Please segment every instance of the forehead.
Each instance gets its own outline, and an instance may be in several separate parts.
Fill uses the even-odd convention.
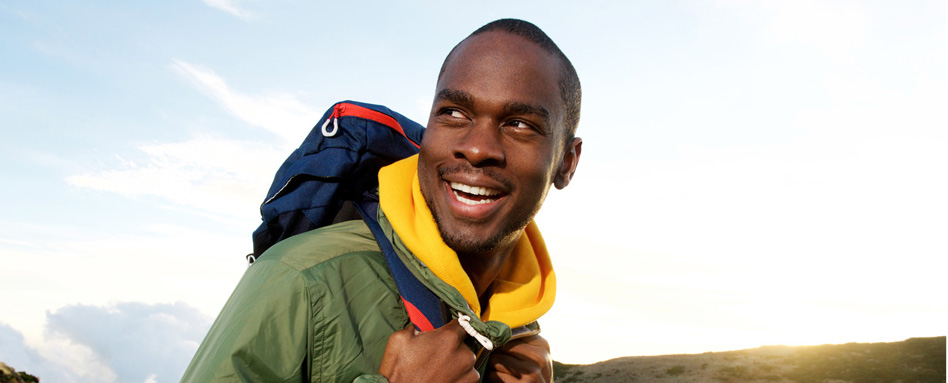
[[[446,61],[444,70],[438,82],[438,93],[446,89],[463,91],[472,95],[477,103],[522,103],[541,106],[550,111],[552,116],[562,116],[563,106],[559,93],[560,64],[554,56],[536,44],[524,38],[505,32],[491,31],[467,38],[453,51]]]

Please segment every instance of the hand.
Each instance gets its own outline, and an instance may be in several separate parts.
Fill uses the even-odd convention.
[[[411,383],[420,382],[443,383],[477,383],[480,377],[474,368],[475,355],[463,342],[468,335],[456,320],[440,328],[425,332],[419,332],[412,326],[393,333],[388,339],[379,370],[380,374],[384,376],[392,383]]]
[[[549,383],[553,381],[553,369],[549,343],[543,338],[537,335],[512,340],[501,348],[493,351],[490,356],[485,374],[485,382],[500,382],[504,383],[527,382]]]

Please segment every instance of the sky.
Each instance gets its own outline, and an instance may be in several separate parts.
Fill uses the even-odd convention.
[[[477,27],[500,17],[524,18],[542,27],[571,59],[582,81],[584,99],[578,135],[585,140],[577,174],[568,188],[551,192],[537,219],[549,246],[558,278],[557,302],[540,323],[558,361],[589,363],[622,356],[697,353],[780,344],[792,345],[892,341],[948,334],[945,268],[948,240],[948,44],[945,1],[802,1],[694,0],[609,2],[403,1],[316,4],[301,1],[183,0],[160,2],[72,2],[12,0],[0,4],[0,211],[0,360],[51,382],[175,382],[244,271],[261,204],[276,169],[332,103],[348,99],[385,105],[425,124],[439,67],[448,50]]]

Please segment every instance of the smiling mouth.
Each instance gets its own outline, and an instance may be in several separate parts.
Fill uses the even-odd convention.
[[[458,201],[467,205],[478,205],[491,203],[497,200],[501,193],[500,191],[490,188],[466,185],[458,182],[450,182],[450,187]]]

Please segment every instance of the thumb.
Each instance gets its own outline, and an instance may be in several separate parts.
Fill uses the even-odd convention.
[[[459,320],[455,319],[456,320],[451,321],[437,330],[451,333],[457,336],[458,340],[462,340],[466,338],[468,334],[464,328],[460,324]]]

